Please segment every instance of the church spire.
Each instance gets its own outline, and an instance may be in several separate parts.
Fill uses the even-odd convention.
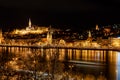
[[[48,44],[52,44],[52,34],[53,32],[51,28],[51,24],[48,30],[47,37],[47,42]]]
[[[96,26],[96,30],[99,30],[99,28],[97,24]]]
[[[88,37],[92,37],[90,30],[88,33]]]
[[[31,19],[29,17],[29,22],[28,25],[29,23],[29,28],[31,28]]]
[[[87,40],[91,42],[93,40],[92,36],[91,31],[88,31],[88,36]]]

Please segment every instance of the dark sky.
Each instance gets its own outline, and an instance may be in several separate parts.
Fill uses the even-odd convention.
[[[96,24],[107,24],[120,23],[120,11],[119,13],[120,1],[118,0],[0,0],[0,24],[3,28],[3,26],[8,27],[25,26],[27,25],[28,18],[30,17],[32,20],[33,24],[40,25],[66,25],[71,26],[75,28],[79,28],[79,29],[83,26],[85,27],[86,25],[92,27],[90,26],[94,26]]]

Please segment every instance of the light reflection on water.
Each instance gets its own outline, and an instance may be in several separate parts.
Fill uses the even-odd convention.
[[[0,51],[0,80],[73,80],[71,79],[76,80],[119,80],[120,78],[120,53],[115,51],[107,51],[89,50],[83,50],[65,49],[43,49],[25,48],[2,48],[1,46]],[[107,52],[108,54],[108,55],[106,54]]]

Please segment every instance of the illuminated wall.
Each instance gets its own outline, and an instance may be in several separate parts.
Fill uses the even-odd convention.
[[[2,30],[0,28],[0,45],[2,42],[3,37],[2,34]]]
[[[111,41],[111,45],[114,47],[120,47],[120,38],[112,38]]]

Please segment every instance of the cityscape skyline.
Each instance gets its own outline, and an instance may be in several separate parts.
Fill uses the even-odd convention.
[[[41,79],[48,80],[105,80],[120,80],[120,22],[120,12],[118,11],[120,6],[120,1],[116,0],[108,1],[96,0],[98,1],[80,0],[69,1],[65,0],[52,0],[48,1],[42,0],[23,0],[25,1],[17,0],[0,0],[0,53],[1,51],[0,58],[0,67],[1,71],[0,80],[24,80],[28,79],[35,80],[43,80]]]
[[[119,12],[119,4],[120,2],[116,0],[114,1],[81,1],[83,0],[74,2],[76,1],[71,2],[65,1],[60,1],[60,3],[59,3],[55,1],[42,1],[36,1],[38,0],[31,2],[33,1],[19,1],[17,2],[13,0],[11,2],[9,1],[2,1],[4,0],[0,1],[0,7],[1,11],[0,16],[0,26],[4,28],[14,28],[22,26],[26,26],[27,20],[29,17],[33,20],[33,24],[38,25],[48,25],[46,26],[52,25],[57,27],[58,25],[61,29],[62,28],[66,27],[64,26],[65,24],[68,28],[70,27],[76,29],[80,29],[84,27],[95,27],[96,24],[101,25],[105,25],[118,24],[120,23],[119,20],[120,17]]]

